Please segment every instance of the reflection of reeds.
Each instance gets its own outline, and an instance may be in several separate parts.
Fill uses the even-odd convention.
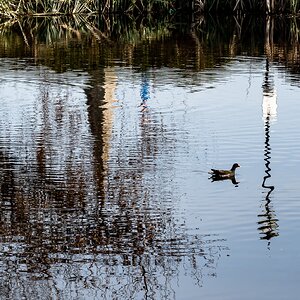
[[[148,16],[141,16],[137,18],[132,18],[124,16],[122,17],[114,15],[100,19],[95,16],[91,17],[79,14],[71,17],[61,16],[49,16],[13,19],[0,23],[0,35],[9,35],[15,33],[24,32],[23,36],[24,40],[33,40],[37,42],[48,43],[52,43],[56,41],[69,41],[75,38],[80,40],[81,38],[90,39],[94,38],[99,41],[107,41],[114,40],[120,42],[124,42],[137,43],[143,40],[150,40],[165,37],[170,35],[170,29],[173,27],[168,19],[155,19]]]
[[[5,49],[5,55],[9,52],[13,53],[25,51],[33,54],[35,58],[45,59],[50,56],[55,56],[56,67],[61,71],[62,59],[67,60],[70,66],[82,68],[79,64],[84,56],[87,61],[87,67],[90,61],[93,66],[100,64],[107,65],[114,59],[121,60],[131,65],[145,66],[154,65],[158,66],[184,67],[194,62],[193,69],[198,70],[209,67],[213,67],[218,57],[214,54],[219,53],[224,57],[228,56],[233,57],[242,53],[255,56],[267,55],[270,60],[286,61],[289,66],[299,66],[299,19],[295,18],[249,17],[240,16],[230,17],[200,17],[191,24],[179,25],[175,16],[163,17],[153,19],[151,15],[134,17],[117,15],[113,14],[102,18],[95,16],[75,15],[71,17],[62,16],[50,17],[38,17],[18,19],[12,19],[0,24],[0,49]],[[79,42],[86,46],[80,49],[74,49],[72,44]],[[53,45],[60,49],[62,53],[54,51]],[[137,51],[143,51],[142,55],[135,55]],[[67,51],[65,45],[70,45]],[[187,48],[191,50],[187,55]],[[102,52],[100,56],[95,54]]]

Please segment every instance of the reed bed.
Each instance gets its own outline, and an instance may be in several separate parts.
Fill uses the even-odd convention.
[[[100,8],[101,12],[119,12],[134,13],[157,12],[159,11],[167,14],[175,10],[175,0],[105,0],[101,2]]]
[[[174,9],[173,0],[86,0],[84,1],[80,0],[0,0],[0,15],[11,18],[12,17],[20,16],[55,15],[64,15],[110,13],[139,13],[163,11],[164,13],[169,14]]]
[[[222,11],[232,12],[255,13],[291,13],[295,14],[300,12],[300,1],[296,0],[236,0],[195,0],[195,5],[203,10],[219,12]]]
[[[0,0],[0,15],[10,18],[22,15],[63,15],[86,14],[91,14],[124,13],[130,13],[134,14],[147,13],[159,13],[167,15],[177,13],[175,12],[189,11],[201,13],[208,12],[225,13],[236,13],[240,12],[245,13],[285,13],[298,14],[300,11],[300,1],[296,0],[205,0],[84,0],[86,1],[78,0]]]
[[[27,16],[48,15],[64,15],[85,14],[89,14],[98,12],[99,6],[99,0],[84,0],[86,1],[78,0],[0,0],[0,14],[5,17]]]

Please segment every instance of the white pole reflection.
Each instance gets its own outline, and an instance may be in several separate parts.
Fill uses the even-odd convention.
[[[262,105],[263,115],[263,119],[265,122],[268,121],[272,123],[273,122],[277,120],[277,92],[272,79],[270,79],[269,70],[269,61],[267,58],[266,62],[266,66],[265,77],[263,85],[263,101]]]
[[[258,215],[259,219],[258,224],[259,225],[258,229],[261,233],[261,239],[268,240],[268,248],[270,245],[270,241],[272,237],[278,236],[278,227],[276,215],[273,209],[271,201],[271,194],[276,187],[267,183],[271,178],[271,155],[270,132],[271,124],[277,120],[277,95],[272,76],[270,76],[269,71],[269,61],[267,58],[266,63],[266,67],[265,76],[262,88],[263,90],[263,98],[262,109],[264,124],[265,148],[264,146],[264,150],[265,174],[263,178],[262,186],[265,192],[264,200],[262,204],[262,212]]]
[[[277,121],[277,93],[275,88],[271,88],[273,89],[265,90],[264,89],[263,98],[262,108],[263,112],[263,119],[266,123],[267,119],[270,123]]]

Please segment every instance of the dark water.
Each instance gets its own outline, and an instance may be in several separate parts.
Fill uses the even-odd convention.
[[[300,143],[299,120],[299,44],[291,29],[282,30],[284,20],[256,22],[242,33],[239,26],[232,20],[209,27],[209,21],[198,20],[197,26],[188,29],[150,28],[117,37],[115,32],[102,31],[97,37],[94,31],[58,34],[30,35],[14,25],[11,30],[1,32],[0,51],[0,181],[1,185],[0,236],[0,275],[1,299],[295,299],[299,293],[300,262],[299,245],[300,189],[298,176]],[[208,172],[211,168],[230,168],[235,161],[241,165],[234,180],[211,182]],[[275,34],[279,29],[290,34]]]

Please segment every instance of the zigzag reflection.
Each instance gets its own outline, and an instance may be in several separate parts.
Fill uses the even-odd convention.
[[[269,62],[267,59],[266,64],[265,80],[263,86],[263,91],[264,95],[263,100],[263,110],[265,137],[264,157],[265,165],[265,175],[263,178],[262,186],[266,191],[265,199],[263,207],[263,212],[257,216],[261,219],[258,223],[259,225],[258,230],[261,231],[261,239],[268,240],[274,237],[279,235],[278,230],[278,226],[277,222],[278,220],[272,207],[271,198],[271,194],[275,188],[273,185],[268,185],[267,181],[271,176],[271,169],[270,165],[271,161],[270,131],[270,122],[276,118],[276,110],[277,106],[276,99],[276,93],[273,86],[273,82],[269,80]]]

